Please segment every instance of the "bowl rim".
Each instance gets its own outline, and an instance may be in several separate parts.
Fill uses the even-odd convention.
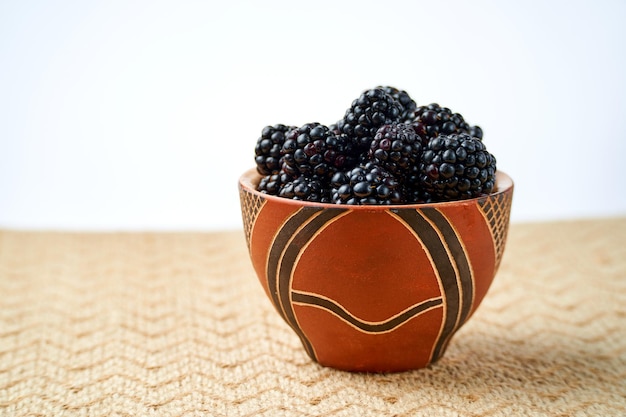
[[[249,193],[261,198],[283,204],[293,205],[301,207],[306,206],[310,207],[333,208],[344,207],[352,210],[373,211],[396,209],[407,209],[426,207],[437,207],[461,205],[472,205],[479,201],[489,198],[497,197],[498,195],[512,191],[514,187],[514,183],[511,177],[501,170],[496,170],[496,181],[494,189],[491,193],[468,199],[455,200],[438,202],[407,204],[381,205],[345,205],[334,203],[324,203],[290,199],[260,192],[255,187],[263,176],[258,172],[256,168],[251,168],[243,173],[238,180],[239,188],[244,190]]]

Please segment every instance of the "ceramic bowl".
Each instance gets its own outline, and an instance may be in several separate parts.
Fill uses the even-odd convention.
[[[299,337],[307,354],[321,365],[348,371],[393,372],[422,368],[441,358],[456,331],[472,316],[490,287],[502,258],[507,235],[514,183],[504,172],[497,172],[495,189],[490,195],[472,199],[439,203],[389,206],[353,206],[305,202],[272,196],[255,191],[261,176],[252,168],[242,175],[239,181],[241,207],[246,240],[252,264],[264,291],[278,313]]]

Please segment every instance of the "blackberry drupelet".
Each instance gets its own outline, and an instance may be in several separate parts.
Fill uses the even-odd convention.
[[[367,152],[378,128],[385,124],[388,124],[399,121],[402,110],[402,105],[389,94],[380,88],[373,88],[365,91],[354,101],[341,120],[337,122],[337,127],[341,132],[351,137],[358,151]]]
[[[482,141],[465,133],[459,134],[443,135],[430,139],[428,145],[421,156],[419,184],[422,190],[422,199],[434,201],[445,201],[472,198],[492,192],[495,183],[496,161],[494,156],[488,152]]]
[[[410,96],[406,91],[397,89],[397,88],[390,86],[378,86],[377,88],[383,89],[386,93],[390,95],[400,103],[401,107],[401,111],[399,120],[402,122],[409,120],[409,119],[413,113],[417,108],[417,104]]]
[[[282,124],[278,124],[263,128],[261,135],[258,139],[255,148],[255,160],[258,172],[262,175],[269,175],[278,173],[281,167],[282,161],[281,149],[285,140],[285,133],[289,130],[295,128],[286,126]]]
[[[469,131],[470,136],[477,138],[482,140],[483,136],[483,132],[480,126],[474,125],[475,126],[470,126]]]
[[[402,197],[399,191],[399,184],[392,174],[374,163],[371,162],[366,164],[352,169],[348,171],[340,171],[336,173],[331,180],[331,202],[338,204],[359,205],[383,205],[398,204],[402,203]]]
[[[461,114],[452,112],[448,107],[442,107],[436,103],[432,103],[426,106],[418,106],[408,117],[416,132],[422,138],[422,142],[425,146],[429,139],[441,135],[446,135],[463,133],[467,133],[482,140],[482,131],[480,127],[476,126],[471,126],[466,122]]]
[[[379,128],[371,143],[369,153],[369,159],[399,178],[399,179],[405,176],[411,168],[419,163],[422,151],[422,146],[421,141],[411,125],[407,123],[393,123]]]

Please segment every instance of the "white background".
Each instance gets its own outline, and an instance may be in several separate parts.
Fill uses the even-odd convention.
[[[298,2],[294,1],[0,1],[0,227],[33,229],[112,230],[235,229],[241,224],[236,180],[243,171],[254,166],[253,147],[264,125],[279,123],[298,125],[308,122],[334,123],[362,90],[386,83],[408,91],[419,104],[436,102],[464,115],[468,122],[482,126],[487,147],[498,159],[498,168],[512,175],[516,185],[512,217],[514,222],[624,215],[626,211],[624,160],[626,153],[626,2],[622,1],[331,1]]]

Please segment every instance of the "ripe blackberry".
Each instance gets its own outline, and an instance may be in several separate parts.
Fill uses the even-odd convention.
[[[330,203],[330,191],[320,179],[305,176],[301,176],[283,185],[278,194],[281,197],[298,200],[327,203]]]
[[[366,152],[369,149],[370,143],[375,135],[378,128],[385,124],[389,124],[398,121],[402,111],[402,105],[382,88],[373,88],[365,91],[354,101],[341,120],[337,122],[337,128],[343,133],[352,138],[358,150]]]
[[[386,93],[390,95],[400,103],[401,107],[401,111],[399,120],[403,122],[408,120],[413,113],[417,108],[417,104],[410,96],[406,91],[397,89],[397,88],[390,86],[378,86],[377,88],[383,89]]]
[[[442,107],[436,103],[432,103],[426,106],[418,106],[408,117],[416,132],[422,138],[422,142],[425,146],[429,139],[441,135],[446,135],[463,133],[467,133],[482,140],[482,129],[477,126],[471,126],[466,122],[461,114],[452,112],[448,107]]]
[[[331,201],[337,204],[360,205],[379,205],[400,204],[402,201],[402,197],[399,191],[399,183],[390,173],[381,167],[371,162],[366,164],[352,169],[348,171],[341,171],[336,173],[331,180]]]
[[[465,133],[459,134],[443,135],[430,139],[427,147],[424,151],[421,158],[419,184],[426,198],[435,201],[445,201],[472,198],[491,192],[495,184],[496,161],[494,156],[488,152],[482,141]]]
[[[262,175],[269,175],[277,173],[280,170],[282,161],[281,149],[285,140],[285,133],[289,130],[295,127],[289,127],[282,124],[278,124],[263,128],[261,135],[258,139],[255,148],[255,160],[258,172]]]
[[[392,123],[379,128],[370,146],[369,155],[370,160],[376,163],[397,177],[402,177],[409,172],[410,167],[415,166],[419,163],[421,156],[422,148],[421,141],[411,125],[406,123]]]
[[[327,127],[318,123],[309,123],[301,127],[293,129],[287,132],[285,140],[281,150],[283,171],[295,178],[302,175],[311,176],[316,176],[322,179],[330,179],[338,169],[344,169],[355,166],[358,160],[351,139],[346,135],[334,133]]]
[[[314,175],[323,176],[327,175],[329,170],[328,163],[324,161],[323,156],[326,149],[326,139],[333,134],[327,127],[319,123],[308,123],[300,127],[288,131],[282,147],[281,152],[283,163],[283,170],[295,178],[301,175],[313,176]]]

